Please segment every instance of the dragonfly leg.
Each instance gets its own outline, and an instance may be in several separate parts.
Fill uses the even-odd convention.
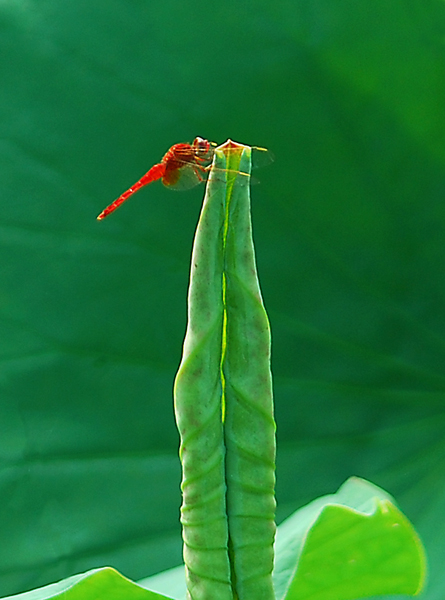
[[[194,171],[200,182],[204,181],[205,179],[206,178],[202,176],[202,173],[204,173],[208,171],[210,167],[210,165],[205,167],[201,165],[196,165],[198,166],[194,167]]]

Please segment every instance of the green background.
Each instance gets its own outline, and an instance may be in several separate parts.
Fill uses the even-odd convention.
[[[431,562],[427,600],[445,596],[445,226],[445,4],[440,0],[302,0],[242,2],[103,0],[0,0],[0,596],[27,590],[97,566],[110,565],[137,580],[181,562],[178,438],[173,416],[172,387],[185,330],[189,258],[204,188],[176,194],[154,183],[100,224],[94,217],[145,172],[174,143],[202,136],[221,143],[228,138],[273,149],[276,163],[258,173],[262,183],[252,189],[254,233],[261,286],[272,326],[278,449],[278,521],[317,496],[335,491],[350,474],[368,478],[394,495],[423,538]]]

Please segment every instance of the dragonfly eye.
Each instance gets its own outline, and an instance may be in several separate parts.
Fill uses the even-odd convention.
[[[202,158],[207,158],[210,152],[210,143],[206,140],[200,137],[196,137],[193,143],[193,147],[195,148],[196,155]]]

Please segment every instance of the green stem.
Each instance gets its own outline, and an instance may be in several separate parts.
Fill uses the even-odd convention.
[[[274,515],[275,506],[274,493],[275,428],[273,417],[272,385],[270,369],[270,331],[259,288],[251,229],[248,177],[237,172],[251,173],[250,148],[229,141],[216,151],[214,164],[195,238],[190,279],[188,324],[182,362],[175,382],[175,411],[181,438],[180,456],[183,468],[183,503],[181,511],[188,594],[193,600],[270,600],[274,598],[271,575],[273,565]],[[226,174],[226,182],[221,182],[221,173]]]

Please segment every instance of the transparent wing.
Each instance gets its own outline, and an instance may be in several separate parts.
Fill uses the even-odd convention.
[[[163,184],[170,189],[180,191],[191,189],[202,182],[207,180],[210,172],[211,165],[208,165],[208,160],[200,162],[198,158],[195,162],[185,161],[182,166],[178,166],[178,160],[175,161],[175,168],[168,170],[162,179]],[[274,159],[273,155],[268,149],[257,147],[252,147],[252,168],[260,168],[268,165],[272,163]],[[252,177],[247,173],[236,171],[241,180],[239,183],[247,185],[258,183],[257,179]],[[226,181],[228,170],[213,168],[212,170],[214,178]]]

